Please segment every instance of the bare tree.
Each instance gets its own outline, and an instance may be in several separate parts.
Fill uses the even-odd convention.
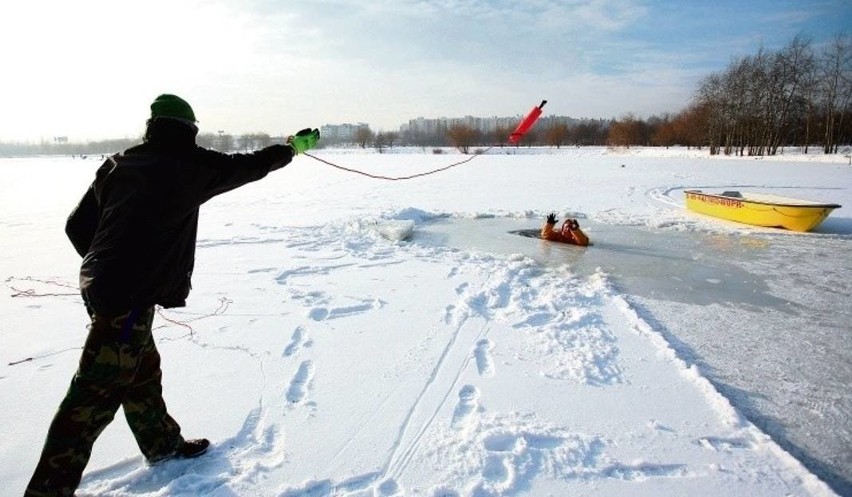
[[[818,99],[820,84],[817,68],[816,59],[812,56],[809,62],[810,66],[803,74],[802,89],[802,96],[803,116],[800,125],[801,128],[799,140],[806,155],[812,142],[812,137],[816,135],[817,131],[812,135],[812,131],[816,126],[818,107]]]
[[[232,134],[219,134],[219,140],[218,150],[224,153],[231,152],[235,147],[235,140]]]
[[[708,137],[704,130],[708,128],[708,124],[710,120],[711,110],[708,106],[694,103],[675,118],[674,125],[679,142],[689,147],[695,147],[699,148],[709,144]]]
[[[398,138],[398,134],[394,132],[380,132],[375,135],[374,144],[374,149],[380,153],[383,153],[386,148],[392,148],[394,141]]]
[[[200,146],[204,148],[215,148],[218,142],[218,138],[216,134],[212,133],[200,133],[196,139],[196,143]]]
[[[706,124],[712,155],[722,150],[725,154],[750,155],[774,155],[782,144],[787,142],[794,123],[804,118],[804,100],[806,84],[813,67],[813,58],[809,40],[798,35],[780,52],[769,52],[762,47],[753,55],[734,60],[724,72],[710,75],[701,82],[695,98],[697,104],[710,111]]]
[[[268,134],[263,132],[259,132],[254,134],[255,142],[255,147],[259,149],[265,148],[271,145],[272,141],[271,136]]]
[[[367,126],[360,126],[355,132],[354,137],[355,141],[362,149],[366,148],[367,144],[371,142],[374,138],[374,134],[372,130]]]
[[[628,113],[619,120],[612,123],[609,129],[607,141],[610,146],[621,146],[629,148],[632,145],[640,144],[641,140],[641,132],[640,123],[632,113]]]
[[[559,148],[568,141],[570,134],[569,128],[566,123],[556,122],[546,129],[544,135],[544,139],[547,145],[554,146]]]
[[[608,129],[609,125],[603,121],[597,120],[587,120],[574,127],[571,131],[571,142],[577,145],[584,145],[588,146],[603,145],[607,139]]]
[[[457,124],[450,127],[447,132],[447,135],[452,145],[464,154],[468,154],[471,146],[475,144],[479,138],[480,133],[472,127],[464,124]]]
[[[782,51],[775,55],[772,66],[770,80],[773,85],[770,89],[771,101],[768,109],[772,118],[772,126],[769,132],[766,144],[770,155],[775,155],[779,147],[786,138],[793,120],[802,108],[796,104],[801,102],[808,76],[814,70],[814,59],[809,39],[799,35],[794,38]]]
[[[849,111],[850,98],[852,98],[852,50],[848,36],[838,35],[825,49],[822,54],[819,68],[821,87],[820,93],[823,113],[825,119],[823,149],[826,154],[838,152],[838,142],[837,138],[838,130],[842,128],[844,117]]]
[[[399,138],[399,133],[391,131],[392,132],[386,132],[384,133],[385,139],[389,148],[392,148]]]
[[[238,148],[242,149],[244,152],[248,152],[249,150],[253,150],[254,144],[254,139],[253,135],[249,134],[244,134],[246,135],[241,135],[237,138]]]
[[[708,109],[708,116],[705,124],[706,136],[706,140],[710,148],[710,155],[715,155],[719,154],[722,145],[725,125],[724,120],[724,111],[722,107],[724,103],[723,94],[723,76],[719,73],[713,73],[702,80],[697,91],[695,98],[696,105]]]
[[[491,135],[491,139],[492,143],[497,144],[502,147],[506,144],[509,136],[512,131],[513,130],[509,128],[504,126],[497,126],[493,131]]]
[[[685,144],[678,136],[675,124],[676,119],[668,114],[664,115],[656,119],[652,127],[650,140],[652,145],[669,147],[680,143]]]

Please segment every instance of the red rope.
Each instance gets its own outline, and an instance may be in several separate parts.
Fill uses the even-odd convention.
[[[11,285],[13,281],[39,283],[49,287],[58,287],[72,289],[76,290],[78,286],[55,279],[39,279],[28,276],[23,278],[13,276],[7,278],[4,282],[14,293],[10,294],[12,298],[23,297],[44,297],[67,296],[79,296],[79,291],[64,293],[50,292],[42,293],[38,292],[33,288],[21,289]]]
[[[458,162],[433,170],[406,176],[393,177],[380,175],[376,175],[338,165],[331,162],[308,153],[304,153],[302,154],[323,163],[338,169],[376,179],[380,179],[394,181],[405,180],[429,175],[444,171],[462,164],[464,164],[485,153],[493,147],[489,147],[480,153]]]
[[[185,322],[180,321],[171,319],[169,317],[165,316],[160,307],[157,307],[156,311],[160,318],[169,323],[176,325],[181,326],[189,330],[189,335],[194,335],[194,331],[193,327]],[[160,328],[166,325],[155,328],[155,329]]]
[[[33,297],[80,296],[79,290],[72,293],[60,293],[38,292],[33,288],[29,288],[21,289],[11,285],[15,281],[23,282],[38,283],[50,287],[57,287],[77,290],[78,286],[56,279],[40,279],[29,276],[23,278],[11,276],[4,281],[13,292],[11,298]],[[194,336],[194,329],[189,323],[203,319],[220,315],[225,313],[230,305],[233,301],[225,297],[220,297],[218,307],[212,312],[190,319],[184,321],[168,317],[162,312],[162,308],[158,306],[156,312],[162,319],[168,323],[185,328],[189,331],[190,336]],[[28,358],[8,364],[14,365],[33,360],[35,358]],[[166,327],[169,325],[160,325],[153,329],[158,329]],[[53,354],[48,354],[37,358],[46,357]],[[80,348],[74,348],[66,350],[76,350]]]
[[[188,329],[191,336],[194,336],[194,328],[189,323],[203,319],[220,315],[225,313],[230,305],[233,301],[225,297],[220,297],[219,306],[213,312],[183,321],[170,318],[163,313],[163,308],[158,306],[156,311],[160,318],[169,323]],[[169,326],[167,325],[163,325],[153,328],[157,329]]]

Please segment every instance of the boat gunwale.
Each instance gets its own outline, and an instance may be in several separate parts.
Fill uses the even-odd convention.
[[[717,198],[732,200],[756,204],[781,207],[800,208],[806,208],[823,209],[828,208],[835,209],[843,207],[838,204],[832,204],[812,203],[811,202],[803,199],[800,200],[810,203],[804,204],[794,204],[756,200],[745,197],[735,197],[718,194],[706,193],[700,190],[684,190],[684,193],[689,193]],[[777,196],[781,198],[785,197]]]

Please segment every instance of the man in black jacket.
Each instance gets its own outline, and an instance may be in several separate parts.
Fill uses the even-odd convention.
[[[162,395],[160,360],[151,332],[155,306],[183,307],[190,290],[200,205],[215,196],[261,178],[291,162],[293,156],[314,147],[320,135],[316,129],[306,129],[289,138],[286,145],[274,145],[251,154],[226,155],[199,147],[194,143],[198,130],[193,110],[182,98],[164,93],[152,103],[143,144],[109,158],[97,172],[95,180],[69,218],[65,230],[78,253],[83,257],[79,285],[91,322],[77,372],[49,428],[42,455],[24,496],[72,496],[79,483],[96,439],[122,405],[128,423],[145,458],[151,465],[175,457],[196,457],[206,452],[210,442],[205,439],[184,440],[178,423],[169,415]]]

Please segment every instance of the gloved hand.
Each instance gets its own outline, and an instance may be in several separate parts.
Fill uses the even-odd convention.
[[[576,219],[568,219],[568,228],[571,230],[576,230],[580,227]]]
[[[295,156],[315,147],[320,137],[319,129],[314,129],[306,128],[287,138],[287,142],[293,149]]]
[[[550,213],[547,217],[547,218],[546,222],[549,224],[556,224],[557,222],[555,215],[555,213]]]

